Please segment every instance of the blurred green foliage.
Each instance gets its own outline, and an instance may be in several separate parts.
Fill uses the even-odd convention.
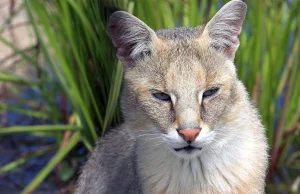
[[[40,111],[30,110],[25,110],[17,106],[0,105],[0,111],[14,111],[40,118],[46,118],[52,121],[54,125],[27,127],[19,126],[0,129],[0,135],[4,135],[24,132],[55,135],[57,140],[57,153],[24,190],[23,193],[28,193],[34,190],[47,176],[55,166],[61,163],[67,175],[61,175],[63,180],[69,179],[75,173],[63,161],[70,150],[74,149],[79,142],[83,142],[87,149],[91,150],[98,136],[102,134],[112,125],[119,123],[121,118],[118,102],[122,79],[122,64],[116,60],[113,47],[107,36],[106,29],[107,18],[114,11],[118,9],[125,10],[135,15],[155,30],[177,26],[186,26],[193,27],[207,22],[226,1],[216,0],[118,0],[111,1],[95,0],[46,0],[34,1],[24,0],[21,5],[27,11],[42,60],[38,60],[35,55],[29,55],[24,51],[0,36],[0,41],[19,55],[30,65],[36,69],[38,80],[34,81],[29,81],[7,72],[0,73],[0,81],[31,87],[39,93],[47,102],[46,108]],[[263,122],[267,129],[268,140],[270,147],[270,167],[267,188],[267,193],[273,193],[277,191],[298,192],[294,189],[296,181],[299,176],[300,164],[299,150],[300,144],[299,134],[300,130],[300,67],[299,63],[300,29],[300,0],[258,0],[247,1],[248,9],[247,16],[240,39],[240,46],[235,61],[240,79],[245,83],[253,101],[260,110]],[[72,113],[67,120],[63,119],[64,115],[53,101],[54,96],[62,94],[72,108]],[[20,159],[0,168],[0,173],[9,171],[24,163],[28,159]],[[50,91],[44,86],[48,83],[58,83],[56,88]],[[281,180],[275,184],[274,178]],[[71,136],[66,140],[66,133]],[[282,169],[288,173],[282,173]]]

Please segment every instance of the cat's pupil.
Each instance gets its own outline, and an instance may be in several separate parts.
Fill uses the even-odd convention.
[[[170,101],[171,99],[171,98],[168,94],[161,92],[158,92],[151,94],[156,98],[163,101]]]
[[[217,88],[212,89],[208,90],[203,93],[203,97],[208,97],[213,95],[220,89]]]

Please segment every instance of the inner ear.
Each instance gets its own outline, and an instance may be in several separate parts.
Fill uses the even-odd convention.
[[[128,13],[123,11],[118,11],[111,15],[109,20],[108,31],[110,37],[114,45],[117,50],[117,56],[122,62],[125,66],[129,66],[133,65],[136,61],[140,60],[147,56],[151,55],[152,51],[153,42],[156,38],[156,35],[154,31],[139,19]]]
[[[204,30],[203,34],[207,35],[209,39],[211,45],[214,49],[223,54],[231,59],[233,59],[236,51],[239,45],[239,36],[241,32],[243,22],[245,18],[246,14],[247,6],[243,1],[239,0],[232,0],[223,6],[207,24]]]

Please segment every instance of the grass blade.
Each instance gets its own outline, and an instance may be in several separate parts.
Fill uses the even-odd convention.
[[[83,130],[83,129],[76,126],[70,125],[39,125],[37,126],[17,126],[1,128],[0,131],[0,135],[8,135],[16,133],[28,133],[39,132],[43,132],[66,131],[66,130],[77,131]]]
[[[61,161],[80,140],[80,134],[79,132],[75,132],[72,136],[69,141],[64,147],[60,148],[53,158],[48,162],[48,163],[39,173],[30,183],[30,184],[26,186],[22,192],[22,194],[27,194],[32,192],[48,175],[57,164]]]

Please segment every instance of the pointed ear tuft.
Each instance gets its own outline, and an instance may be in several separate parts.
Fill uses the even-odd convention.
[[[110,18],[108,24],[108,32],[111,39],[113,43],[117,50],[117,56],[122,62],[125,66],[129,66],[134,64],[138,60],[146,56],[151,54],[152,50],[152,42],[156,37],[155,32],[140,20],[132,15],[126,12],[122,11],[118,11],[113,13]]]
[[[208,35],[210,41],[210,45],[219,52],[223,53],[224,55],[233,60],[237,49],[239,45],[239,40],[238,38],[242,29],[242,25],[246,15],[247,7],[245,3],[241,0],[232,0],[223,6],[207,24],[204,30],[203,34]]]

